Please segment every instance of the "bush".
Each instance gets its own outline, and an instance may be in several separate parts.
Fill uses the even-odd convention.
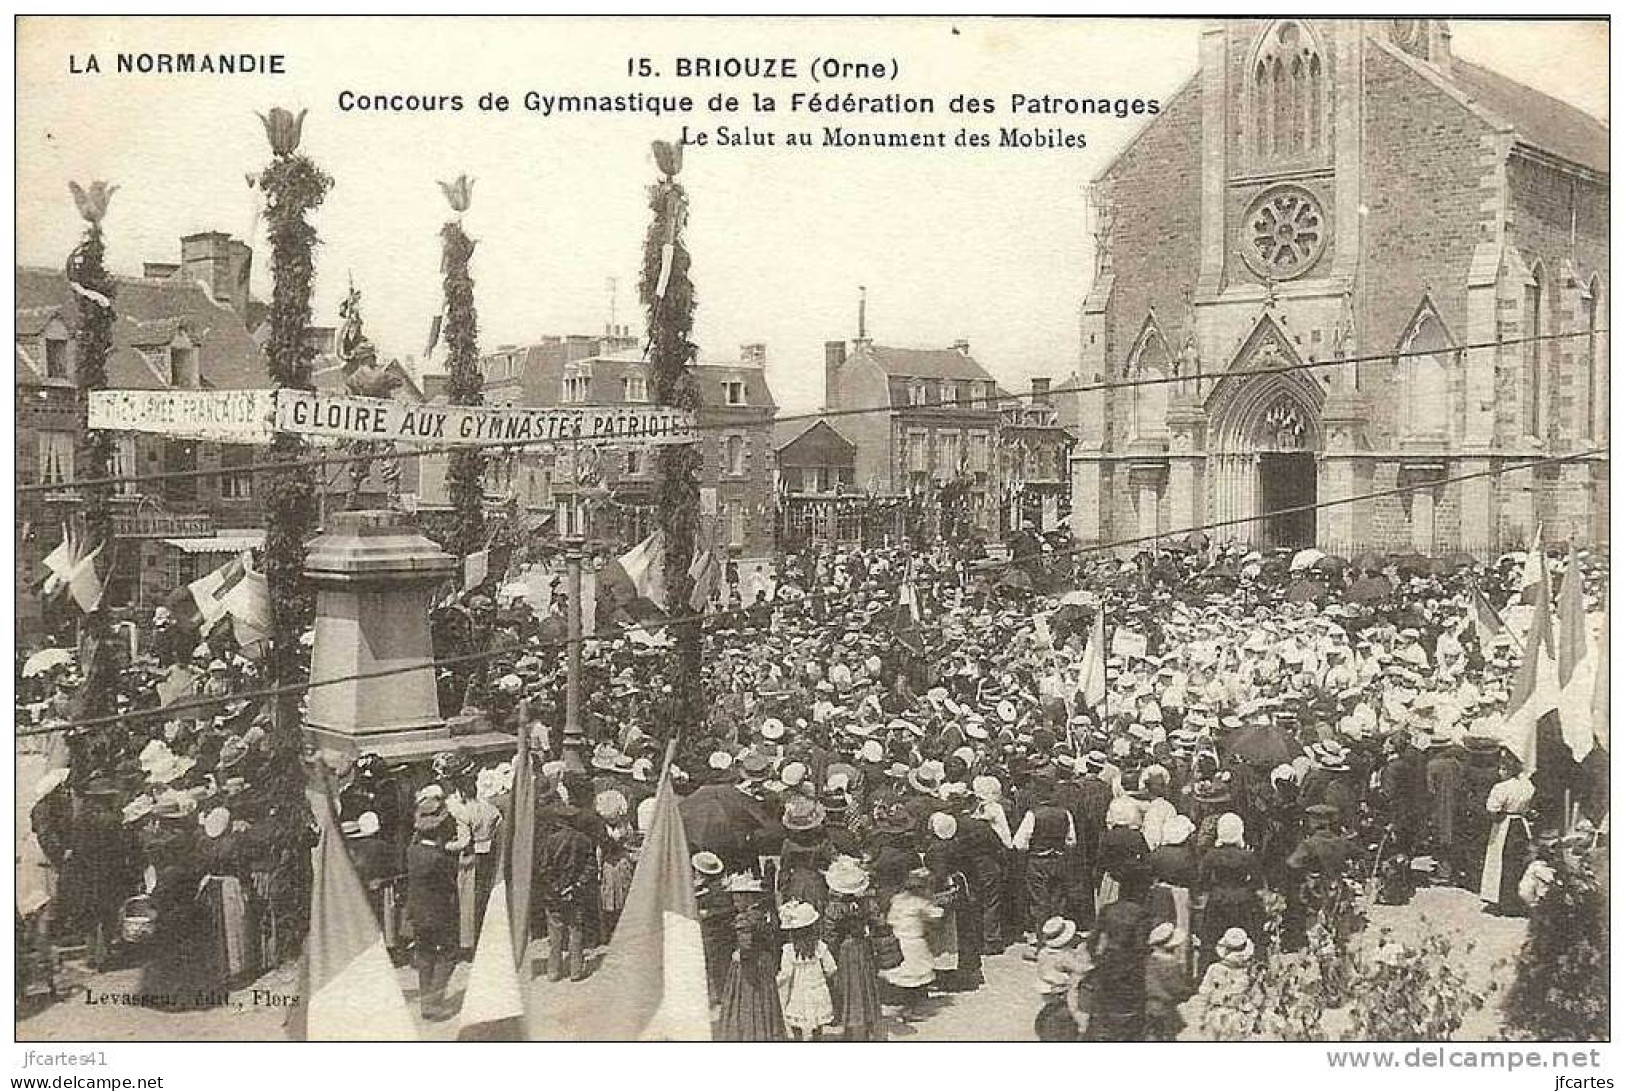
[[[1516,973],[1503,1005],[1507,1036],[1523,1040],[1552,1041],[1603,1041],[1609,1039],[1608,900],[1606,885],[1588,860],[1571,857],[1557,861],[1552,883],[1531,910],[1527,935],[1517,958]]]
[[[1351,998],[1349,1039],[1363,1041],[1446,1041],[1459,1029],[1467,1014],[1484,1006],[1484,993],[1472,987],[1455,965],[1451,940],[1430,929],[1416,944],[1397,942],[1385,928],[1374,945],[1355,952],[1347,990]],[[1463,952],[1470,955],[1474,944],[1468,943]]]

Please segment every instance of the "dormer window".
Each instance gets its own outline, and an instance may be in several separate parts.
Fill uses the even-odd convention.
[[[561,401],[567,404],[584,404],[590,399],[590,374],[583,369],[571,367],[565,370],[562,382]]]
[[[916,381],[910,384],[910,406],[921,407],[928,404],[926,383]]]
[[[168,348],[168,365],[170,386],[179,389],[197,389],[200,384],[196,349],[187,344],[176,342]]]
[[[65,337],[47,336],[45,343],[45,365],[47,379],[73,380],[71,360],[71,342]]]
[[[940,403],[944,405],[958,405],[958,384],[951,380],[946,380],[941,383],[939,398]]]
[[[725,404],[729,406],[746,406],[745,382],[736,380],[722,382],[723,391]]]
[[[640,374],[625,376],[622,381],[623,389],[623,401],[630,403],[646,403],[649,399],[648,395],[647,378]]]

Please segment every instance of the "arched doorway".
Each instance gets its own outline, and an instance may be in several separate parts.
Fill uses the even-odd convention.
[[[1317,536],[1317,454],[1323,446],[1319,412],[1325,395],[1317,382],[1302,372],[1259,375],[1232,374],[1219,381],[1209,399],[1209,493],[1215,520],[1246,520],[1219,532],[1221,537],[1234,537],[1261,547],[1304,548],[1314,544]]]

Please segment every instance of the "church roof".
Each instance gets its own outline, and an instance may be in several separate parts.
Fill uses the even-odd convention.
[[[1511,125],[1523,143],[1604,175],[1609,173],[1609,128],[1585,112],[1561,100],[1535,90],[1489,69],[1457,58],[1452,58],[1449,78],[1478,105]]]

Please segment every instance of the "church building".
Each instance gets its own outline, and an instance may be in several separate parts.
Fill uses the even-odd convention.
[[[1606,539],[1608,498],[1606,454],[1497,475],[1507,465],[1607,448],[1608,128],[1589,114],[1453,55],[1447,20],[1228,19],[1203,30],[1199,69],[1091,185],[1097,268],[1081,312],[1081,383],[1161,378],[1165,383],[1076,394],[1077,443],[1071,457],[1073,532],[1082,544],[1157,536],[1216,521],[1237,520],[1210,537],[1276,547],[1484,555],[1525,544],[1541,525],[1545,542]],[[1316,504],[1399,488],[1398,495],[1316,508]]]

